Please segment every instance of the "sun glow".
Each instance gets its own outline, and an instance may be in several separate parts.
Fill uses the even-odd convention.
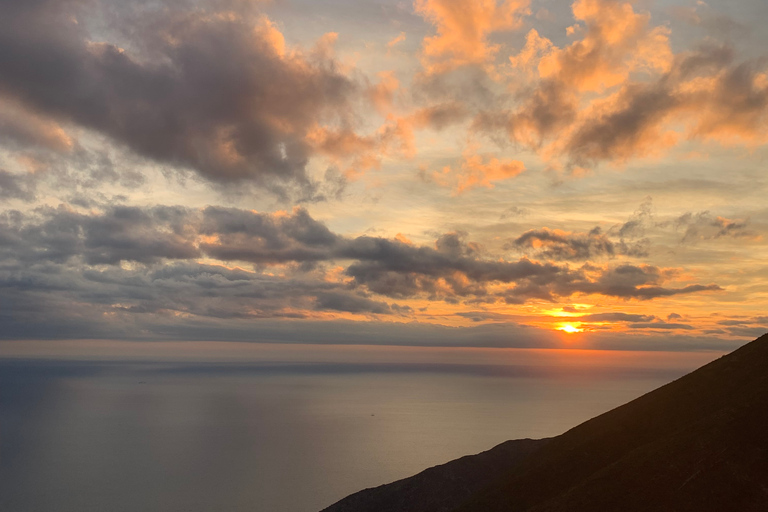
[[[585,330],[584,329],[575,325],[571,324],[562,324],[556,329],[567,333],[577,333],[582,332]]]

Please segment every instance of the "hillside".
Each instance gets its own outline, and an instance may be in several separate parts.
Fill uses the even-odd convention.
[[[380,512],[394,512],[449,511],[454,509],[457,503],[461,503],[485,487],[489,481],[495,481],[511,471],[531,454],[545,444],[549,439],[537,440],[526,439],[505,442],[487,451],[476,455],[466,456],[439,466],[432,467],[412,477],[352,494],[322,512],[347,512],[368,510]]]
[[[392,510],[430,512],[489,512],[630,511],[763,512],[768,509],[768,334],[675,381],[622,406],[590,420],[544,443],[531,445],[533,451],[511,455],[508,467],[498,476],[482,459],[507,443],[482,454],[463,458],[433,469],[456,468],[451,485],[444,481],[439,486],[424,477],[426,471],[411,478],[355,494],[328,508],[323,512],[383,512]],[[425,499],[439,488],[446,492],[464,481],[473,481],[473,489],[463,494],[455,493],[438,504]],[[484,480],[478,487],[477,475],[482,475]],[[402,508],[391,508],[393,503],[400,503]]]

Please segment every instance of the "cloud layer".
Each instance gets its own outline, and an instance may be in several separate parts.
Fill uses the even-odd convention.
[[[233,329],[283,339],[290,325],[364,325],[411,324],[448,330],[475,324],[494,332],[483,343],[498,344],[504,324],[521,339],[542,341],[538,334],[585,331],[583,340],[603,335],[741,337],[764,327],[768,215],[764,166],[768,127],[768,73],[760,3],[746,0],[733,7],[717,1],[679,9],[619,0],[578,0],[544,4],[525,0],[430,0],[377,4],[195,0],[119,2],[112,0],[7,0],[0,2],[0,313],[6,337],[102,335],[110,329],[136,337]]]
[[[344,116],[357,85],[340,70],[328,49],[332,39],[322,40],[314,50],[290,49],[276,26],[265,15],[199,6],[181,10],[142,2],[124,6],[96,2],[8,2],[0,6],[0,99],[18,105],[18,113],[10,119],[0,119],[0,131],[19,143],[34,142],[61,150],[73,143],[57,123],[74,124],[105,135],[143,156],[167,165],[190,168],[211,181],[223,183],[252,180],[266,186],[311,185],[305,169],[313,150],[306,136],[318,122],[335,121]],[[120,15],[119,33],[113,36],[123,42],[100,41],[97,30],[88,30],[94,7],[107,17]]]

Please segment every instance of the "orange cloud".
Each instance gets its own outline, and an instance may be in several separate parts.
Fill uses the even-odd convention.
[[[601,0],[577,0],[572,7],[575,19],[586,24],[586,32],[583,38],[561,49],[556,48],[542,57],[537,67],[541,78],[553,78],[568,83],[577,90],[596,91],[622,83],[628,79],[630,73],[641,70],[664,72],[672,65],[673,55],[669,45],[669,30],[665,27],[649,27],[650,15],[646,13],[636,13],[630,3]]]
[[[405,32],[400,32],[398,35],[387,43],[388,53],[391,51],[394,46],[406,40],[406,36]]]
[[[485,64],[493,58],[499,49],[498,45],[490,44],[487,38],[490,33],[515,29],[521,25],[521,17],[529,13],[529,0],[506,0],[499,4],[496,0],[415,0],[414,5],[416,12],[436,26],[437,35],[425,37],[423,44],[423,61],[428,74],[444,72],[466,64]]]
[[[554,45],[548,38],[540,36],[536,29],[531,29],[526,36],[526,44],[519,54],[510,57],[510,64],[515,68],[523,70],[529,73],[537,66],[539,61],[545,56],[550,54],[554,49]]]
[[[710,138],[726,144],[745,142],[752,144],[760,144],[768,142],[768,75],[747,64],[720,71],[716,76],[701,78],[685,83],[679,88],[681,96],[686,100],[686,109],[694,117],[690,133],[692,137]]]
[[[674,142],[668,132],[658,136],[649,129],[644,137],[628,139],[623,147],[602,148],[591,143],[582,148],[573,140],[596,120],[609,116],[631,100],[626,92],[611,92],[609,97],[593,95],[618,85],[625,85],[632,74],[643,71],[647,73],[665,73],[671,68],[673,59],[666,27],[651,27],[649,14],[635,12],[630,3],[605,0],[576,0],[572,7],[574,17],[579,24],[569,29],[570,35],[581,34],[581,38],[560,49],[533,29],[528,33],[524,49],[509,59],[514,69],[539,78],[538,84],[527,94],[514,112],[507,118],[480,117],[475,123],[481,129],[505,128],[512,140],[537,150],[548,160],[556,162],[562,154],[574,149],[579,155],[579,162],[605,158],[623,160],[642,148],[652,148],[661,141],[665,147]]]
[[[458,102],[448,102],[423,108],[416,111],[412,114],[408,118],[413,127],[421,129],[426,128],[431,128],[439,130],[451,125],[462,121],[467,117],[468,113],[466,107],[462,104]]]
[[[63,152],[70,151],[74,146],[75,142],[58,123],[53,120],[43,117],[25,108],[14,100],[0,97],[0,137],[13,142],[20,146],[38,145],[54,151]]]
[[[276,54],[282,57],[285,57],[286,51],[286,45],[284,36],[271,20],[267,16],[262,16],[254,29],[257,38],[262,40],[268,44]]]
[[[733,51],[727,47],[706,45],[693,52],[675,54],[671,51],[668,27],[651,26],[649,14],[635,11],[630,3],[610,0],[576,0],[572,7],[576,24],[567,32],[577,39],[569,45],[558,47],[533,29],[528,33],[524,47],[509,59],[516,78],[534,79],[535,83],[518,86],[517,104],[508,112],[490,111],[480,113],[474,120],[473,129],[493,134],[504,130],[511,140],[536,151],[554,168],[584,169],[603,161],[622,164],[631,158],[661,155],[684,139],[711,139],[726,144],[762,144],[768,141],[768,72],[756,62],[733,64]]]
[[[379,82],[368,89],[368,96],[371,101],[379,112],[385,115],[390,112],[395,94],[400,87],[400,83],[393,71],[385,71],[378,73]]]
[[[431,174],[434,181],[443,186],[449,186],[453,188],[453,194],[457,195],[477,187],[494,188],[495,182],[502,181],[517,176],[526,169],[522,162],[515,160],[501,159],[493,157],[486,161],[483,156],[475,152],[477,148],[471,144],[464,152],[459,168],[455,170],[447,166],[442,170]]]
[[[317,125],[308,132],[306,140],[313,149],[329,158],[333,164],[344,167],[344,172],[347,177],[355,177],[369,170],[380,168],[382,160],[386,157],[395,156],[406,158],[412,158],[415,154],[415,143],[411,124],[407,119],[388,116],[387,120],[375,133],[368,135],[360,135],[348,127],[335,128]]]

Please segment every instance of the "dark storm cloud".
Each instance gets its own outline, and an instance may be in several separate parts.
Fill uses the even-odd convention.
[[[304,169],[311,152],[304,135],[319,119],[344,111],[355,85],[336,69],[335,62],[321,51],[306,55],[282,53],[281,36],[266,18],[229,11],[215,12],[193,3],[136,3],[122,7],[104,2],[6,0],[0,3],[0,94],[54,119],[66,120],[110,136],[139,154],[158,161],[194,169],[207,179],[222,183],[251,180],[279,189],[290,183],[312,188]],[[120,27],[117,43],[99,41],[99,37],[87,29],[101,18],[106,27]],[[115,23],[118,12],[122,23]]]

